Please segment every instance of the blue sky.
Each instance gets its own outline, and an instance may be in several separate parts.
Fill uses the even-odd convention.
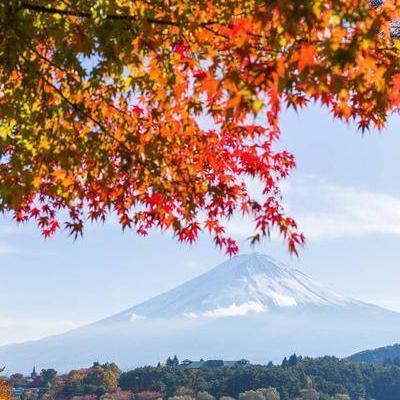
[[[399,120],[395,117],[384,131],[368,133],[363,136],[353,127],[334,120],[326,111],[314,107],[299,114],[288,112],[282,116],[283,135],[281,144],[296,155],[298,167],[284,186],[285,200],[289,213],[297,219],[309,241],[298,259],[289,256],[280,239],[265,241],[253,250],[269,254],[290,264],[342,293],[400,311],[400,188],[398,175],[400,170],[400,149]],[[83,240],[74,241],[63,233],[50,240],[43,240],[34,225],[16,226],[6,216],[0,220],[0,274],[2,282],[0,296],[0,344],[28,340],[63,331],[112,314],[169,289],[213,267],[226,258],[204,237],[194,246],[185,246],[177,243],[166,234],[155,233],[146,238],[140,238],[131,232],[122,233],[115,223],[91,226],[87,229]],[[241,252],[250,252],[245,240],[249,233],[247,221],[235,220],[230,225],[231,232],[241,242]]]

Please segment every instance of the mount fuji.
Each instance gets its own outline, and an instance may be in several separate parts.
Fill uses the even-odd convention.
[[[8,372],[27,372],[34,363],[41,368],[55,368],[61,371],[88,366],[95,361],[116,361],[123,369],[145,364],[155,364],[174,354],[184,358],[236,359],[247,358],[254,362],[277,361],[289,354],[294,353],[315,356],[326,354],[344,356],[366,348],[381,346],[400,339],[400,314],[341,295],[319,283],[297,270],[288,267],[265,255],[255,254],[236,256],[206,273],[169,291],[113,316],[69,332],[35,341],[0,347],[0,364],[7,366]]]

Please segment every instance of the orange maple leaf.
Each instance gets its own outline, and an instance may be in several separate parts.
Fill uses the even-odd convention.
[[[300,51],[298,55],[298,68],[299,72],[303,71],[305,67],[312,65],[315,63],[315,59],[316,51],[314,47],[310,45],[303,45],[300,49]]]

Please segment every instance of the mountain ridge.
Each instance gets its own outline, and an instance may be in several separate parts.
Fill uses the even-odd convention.
[[[63,371],[89,366],[95,361],[103,362],[114,361],[123,368],[155,364],[173,354],[178,354],[180,358],[201,359],[248,359],[254,362],[280,361],[286,355],[295,353],[316,356],[329,354],[344,357],[361,350],[400,341],[400,314],[341,295],[315,281],[300,271],[290,268],[268,256],[257,253],[233,258],[211,270],[158,296],[102,320],[62,334],[30,342],[0,347],[0,361],[12,372],[28,372],[34,363],[41,368],[53,368]]]
[[[358,362],[365,362],[379,364],[383,363],[387,361],[392,361],[400,358],[400,344],[398,343],[392,345],[381,347],[373,349],[364,350],[360,352],[354,354],[348,357],[348,360]]]
[[[104,320],[108,322],[114,318],[118,320],[126,318],[132,320],[149,318],[182,317],[195,318],[207,316],[223,316],[225,310],[225,315],[242,315],[248,312],[260,312],[278,308],[312,304],[321,306],[326,305],[336,306],[340,305],[361,304],[359,301],[339,294],[315,281],[300,271],[292,269],[268,256],[257,253],[236,256],[199,276],[153,298],[132,307]]]

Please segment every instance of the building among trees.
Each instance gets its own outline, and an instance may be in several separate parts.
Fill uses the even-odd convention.
[[[179,366],[186,369],[198,369],[215,368],[228,367],[243,366],[250,365],[249,361],[245,359],[235,361],[215,360],[206,360],[206,361],[202,359],[198,361],[194,361],[186,359],[181,362]]]
[[[307,384],[306,389],[302,390],[301,392],[301,396],[299,400],[317,400],[319,399],[319,395],[316,389],[315,388],[314,381],[312,377],[308,376],[306,380]]]

